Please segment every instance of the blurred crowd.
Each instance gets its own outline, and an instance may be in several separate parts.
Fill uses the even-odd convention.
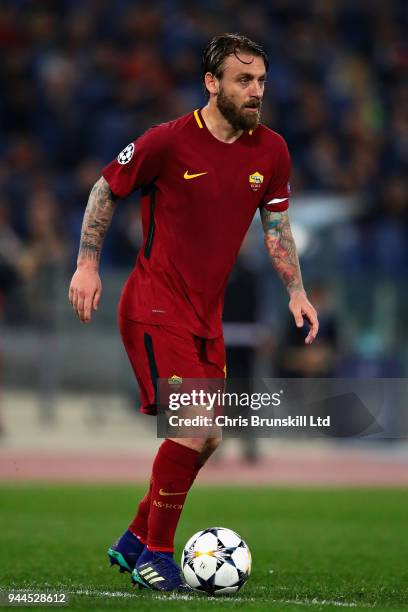
[[[105,165],[129,142],[154,123],[166,121],[205,104],[200,78],[200,61],[203,48],[214,35],[227,31],[243,33],[264,45],[271,59],[262,120],[286,138],[293,158],[293,194],[316,193],[354,195],[362,203],[360,215],[347,226],[338,245],[338,273],[386,275],[401,280],[408,266],[407,212],[408,206],[408,4],[402,0],[283,0],[246,2],[242,0],[151,1],[123,0],[8,0],[3,0],[0,11],[0,279],[0,311],[9,320],[19,316],[7,311],[5,295],[23,282],[37,292],[39,278],[52,285],[53,275],[73,269],[83,212],[90,189]],[[141,240],[135,195],[121,207],[106,241],[102,262],[106,268],[131,267]],[[43,299],[34,317],[37,322],[48,301]],[[330,330],[332,344],[337,332]]]

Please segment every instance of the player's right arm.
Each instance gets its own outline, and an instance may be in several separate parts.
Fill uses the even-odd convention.
[[[81,232],[81,236],[77,262],[77,268],[72,278],[69,290],[69,300],[82,323],[87,323],[91,321],[92,310],[97,310],[102,291],[102,286],[99,274],[99,263],[103,243],[106,232],[111,222],[116,203],[116,199],[104,177],[101,177],[92,188],[85,211]]]
[[[125,198],[136,189],[152,185],[159,175],[163,161],[166,157],[168,145],[171,141],[171,133],[164,125],[150,129],[135,141],[131,143],[111,162],[102,171],[102,176],[95,184],[91,191],[85,212],[82,227],[80,244],[77,263],[77,269],[72,279],[69,291],[69,299],[81,322],[90,323],[92,311],[97,309],[102,290],[98,269],[103,242],[107,230],[111,222],[117,200]]]

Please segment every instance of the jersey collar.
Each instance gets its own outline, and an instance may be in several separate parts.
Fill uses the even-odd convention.
[[[201,111],[201,107],[200,109],[196,109],[193,113],[194,117],[199,129],[203,129],[204,130],[215,140],[217,140],[208,129],[202,116]],[[235,142],[239,141],[242,137],[244,134],[248,134],[251,137],[254,131],[252,128],[251,130],[245,131]],[[221,144],[236,144],[234,143],[222,143],[224,142],[218,140]]]

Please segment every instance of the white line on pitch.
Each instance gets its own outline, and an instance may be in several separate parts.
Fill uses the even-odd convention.
[[[353,608],[358,606],[364,608],[375,608],[375,606],[369,604],[331,600],[307,599],[281,599],[246,597],[241,596],[233,597],[224,596],[208,598],[206,601],[203,596],[182,593],[156,594],[151,593],[152,598],[160,600],[180,600],[184,601],[197,600],[212,602],[214,603],[221,602],[268,602],[272,604],[284,604],[305,605],[316,606],[314,605]],[[60,585],[51,589],[48,585],[47,590],[58,591],[63,591],[70,595],[107,598],[137,599],[140,596],[138,592],[133,593],[124,591],[107,591],[89,588],[67,589]],[[17,589],[20,591],[25,591],[30,592],[34,589]]]

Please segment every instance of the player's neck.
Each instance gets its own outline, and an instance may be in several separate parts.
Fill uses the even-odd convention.
[[[223,116],[215,105],[209,103],[201,111],[202,116],[207,127],[210,132],[216,139],[228,144],[235,142],[242,134],[244,130],[236,130]]]

